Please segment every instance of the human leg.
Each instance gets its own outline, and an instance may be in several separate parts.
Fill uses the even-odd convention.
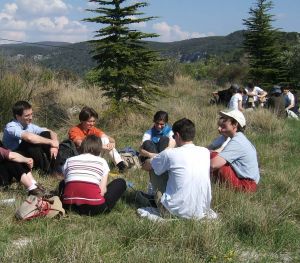
[[[166,172],[159,176],[155,174],[153,170],[152,169],[149,173],[150,177],[150,181],[152,185],[153,189],[154,192],[161,191],[159,192],[164,193],[166,189],[167,182],[169,177],[168,174],[168,172]]]
[[[124,179],[120,178],[114,180],[107,185],[107,191],[104,196],[106,205],[107,205],[108,212],[112,210],[116,203],[120,198],[126,190],[127,187],[126,182]]]
[[[126,183],[124,179],[119,178],[114,180],[109,184],[107,186],[107,191],[105,195],[104,194],[105,201],[106,202],[100,205],[89,205],[85,204],[79,205],[71,204],[73,205],[64,205],[65,209],[74,211],[80,214],[81,215],[89,215],[91,216],[103,213],[107,213],[110,212],[126,189]]]
[[[212,181],[217,182],[223,183],[236,190],[248,192],[255,192],[257,188],[257,184],[253,180],[249,179],[242,179],[238,177],[236,173],[231,166],[227,163],[225,165],[216,170],[211,172],[212,177]],[[211,155],[211,160],[219,154],[216,152],[212,152]]]
[[[168,147],[169,143],[169,138],[165,136],[162,136],[157,144],[157,149],[158,153],[162,152],[164,150]]]

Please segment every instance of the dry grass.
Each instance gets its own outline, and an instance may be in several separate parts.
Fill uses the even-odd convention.
[[[300,191],[300,165],[297,157],[300,153],[300,123],[280,120],[267,111],[245,112],[247,123],[246,134],[256,146],[260,158],[261,180],[257,194],[236,193],[218,185],[213,185],[213,201],[212,206],[221,216],[214,222],[204,221],[177,220],[159,224],[140,219],[136,214],[136,206],[134,193],[130,188],[111,214],[89,218],[71,213],[68,217],[60,221],[52,220],[38,220],[21,224],[15,222],[12,216],[16,207],[0,206],[0,262],[7,262],[191,262],[300,262],[300,256]],[[169,114],[171,123],[182,117],[187,117],[195,122],[197,130],[196,144],[207,145],[217,134],[218,112],[224,108],[208,105],[211,92],[216,89],[209,83],[194,81],[187,77],[178,76],[174,85],[163,87],[171,96],[157,101],[153,110],[148,115],[129,113],[124,122],[117,120],[111,125],[105,126],[105,131],[116,138],[119,148],[126,146],[138,147],[144,131],[152,126],[152,115],[158,110],[166,110]],[[56,103],[66,110],[87,105],[94,107],[102,117],[105,101],[96,87],[86,90],[80,82],[75,83],[52,80],[43,85],[33,93],[34,105],[41,108],[45,100],[39,94],[55,93],[52,103]],[[136,189],[146,189],[148,178],[147,173],[137,169],[125,175],[125,179],[134,183]],[[18,205],[25,196],[24,189],[19,188],[0,193],[0,199],[15,197]],[[35,177],[50,189],[56,187],[58,181],[53,178],[47,178],[35,173]],[[61,138],[66,135],[67,128],[77,122],[78,112],[73,113],[60,131]],[[22,247],[16,248],[15,244],[24,240],[31,240]]]

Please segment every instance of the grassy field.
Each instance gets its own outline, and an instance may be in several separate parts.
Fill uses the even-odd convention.
[[[156,223],[138,217],[136,213],[137,205],[134,191],[129,189],[112,213],[95,217],[80,216],[73,213],[60,220],[42,219],[26,222],[17,222],[14,218],[15,209],[24,199],[26,194],[24,189],[15,185],[7,191],[0,192],[0,199],[15,197],[17,201],[14,206],[0,206],[0,262],[194,262],[300,262],[300,165],[299,161],[300,147],[300,122],[289,120],[279,120],[266,110],[246,112],[247,125],[246,134],[256,146],[259,156],[261,179],[257,193],[253,194],[237,193],[217,185],[213,185],[213,199],[212,208],[220,215],[216,221],[206,221],[178,220]],[[209,83],[193,81],[186,77],[178,77],[174,85],[163,87],[170,96],[157,102],[154,111],[161,109],[169,112],[171,123],[182,117],[187,117],[195,122],[197,130],[196,144],[205,146],[217,135],[216,124],[220,108],[208,105],[208,96],[215,88]],[[52,117],[42,112],[43,106],[40,94],[50,94],[55,90],[53,99],[60,105],[73,109],[74,113],[65,123],[64,127],[58,128],[61,140],[65,137],[66,131],[69,126],[77,123],[77,109],[86,104],[95,107],[100,114],[105,110],[105,102],[95,89],[85,90],[80,85],[52,82],[34,94],[34,106],[39,109],[38,119],[45,124],[45,116]],[[138,148],[143,132],[151,126],[153,111],[148,116],[128,114],[126,126],[122,120],[98,124],[110,135],[116,138],[119,149],[128,146]],[[125,179],[134,183],[136,189],[146,190],[148,176],[146,172],[139,170],[127,172]],[[58,183],[57,179],[44,177],[35,172],[35,176],[50,189],[54,189]]]

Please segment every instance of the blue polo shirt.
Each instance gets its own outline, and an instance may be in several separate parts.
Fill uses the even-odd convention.
[[[239,178],[246,179],[251,179],[258,183],[260,178],[258,165],[257,154],[255,147],[251,143],[245,136],[242,132],[238,132],[228,143],[224,149],[220,152],[219,156],[225,159],[231,166],[236,173]]]
[[[7,148],[14,151],[18,148],[22,140],[21,137],[23,132],[28,132],[39,135],[41,133],[46,130],[47,129],[45,129],[33,124],[30,124],[25,127],[19,122],[16,120],[12,120],[14,121],[9,122],[6,126],[3,133],[3,145]]]

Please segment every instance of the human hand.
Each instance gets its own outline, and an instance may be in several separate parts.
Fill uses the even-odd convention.
[[[52,158],[53,156],[55,160],[56,159],[58,152],[58,148],[51,147],[50,150],[50,155]]]
[[[110,151],[114,148],[115,148],[115,143],[110,143],[112,142],[109,143],[104,146],[105,148],[106,149]]]
[[[59,146],[59,141],[57,140],[51,140],[51,143],[50,144],[52,148],[57,148],[58,150]]]
[[[26,158],[26,163],[31,170],[33,167],[33,165],[34,163],[32,158]]]

